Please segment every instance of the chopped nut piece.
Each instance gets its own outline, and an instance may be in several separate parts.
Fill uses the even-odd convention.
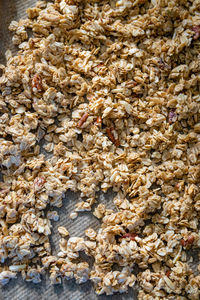
[[[193,235],[192,235],[188,236],[188,238],[186,240],[182,239],[181,242],[182,246],[185,247],[188,245],[192,245],[193,244],[195,239]]]
[[[46,181],[44,177],[37,177],[36,179],[35,177],[34,184],[34,188],[35,192],[36,192],[40,191],[43,187]]]
[[[127,233],[123,235],[122,238],[128,238],[133,241],[135,241],[135,238],[137,235],[133,233]]]
[[[79,121],[77,126],[79,127],[83,127],[82,126],[86,121],[89,115],[86,113],[81,117],[81,119]]]
[[[112,128],[107,128],[106,130],[108,137],[115,146],[118,147],[120,144],[119,140],[117,138],[116,140],[112,132]]]
[[[188,236],[187,241],[188,244],[193,244],[195,239],[193,235],[189,235],[191,236]]]
[[[98,116],[96,120],[97,125],[101,125],[102,124],[102,120],[101,116]]]
[[[199,39],[200,35],[200,25],[196,26],[193,26],[192,29],[194,32],[193,40],[194,39],[195,40]]]
[[[42,80],[40,75],[39,74],[35,74],[32,79],[32,84],[33,92],[41,92],[42,90]]]

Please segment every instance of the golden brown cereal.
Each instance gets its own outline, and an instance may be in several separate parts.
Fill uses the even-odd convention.
[[[91,280],[98,295],[125,292],[136,284],[139,288],[138,300],[159,299],[200,299],[200,284],[199,265],[196,271],[189,266],[192,260],[188,260],[188,250],[199,250],[200,244],[199,222],[200,216],[200,99],[199,91],[200,73],[199,51],[200,44],[200,26],[199,1],[179,0],[56,0],[51,1],[38,1],[35,8],[27,9],[28,19],[11,22],[9,29],[14,32],[13,43],[19,47],[18,55],[12,56],[11,50],[6,52],[6,66],[0,66],[3,73],[0,80],[0,170],[2,177],[0,184],[0,284],[5,285],[20,272],[24,280],[40,283],[42,271],[49,271],[52,284],[62,283],[62,278],[69,279],[74,278],[78,284]],[[68,240],[68,231],[63,227],[58,228],[61,238],[59,243],[60,251],[52,257],[50,240],[52,221],[59,221],[59,215],[52,207],[62,207],[62,200],[67,190],[79,192],[81,201],[75,204],[74,212],[66,215],[73,220],[78,217],[78,212],[91,211],[100,222],[99,229],[89,227],[85,232],[85,237],[71,236]],[[97,196],[101,190],[101,197],[111,188],[115,193],[111,209],[106,202],[92,206],[96,202],[100,202]],[[82,250],[95,261],[92,266],[79,259]],[[28,30],[32,30],[32,37],[28,38]],[[135,274],[136,267],[141,271]]]

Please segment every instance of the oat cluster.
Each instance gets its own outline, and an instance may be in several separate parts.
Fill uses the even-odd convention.
[[[97,294],[120,292],[125,292],[136,284],[140,287],[137,299],[145,300],[166,299],[200,299],[200,267],[191,268],[192,257],[188,260],[188,254],[200,248],[199,220],[200,216],[200,96],[199,92],[200,72],[200,0],[86,0],[56,0],[52,2],[38,1],[36,7],[27,9],[28,19],[11,22],[10,29],[14,33],[13,41],[20,49],[14,57],[9,50],[6,54],[7,60],[6,66],[1,66],[3,74],[0,80],[0,168],[2,176],[0,184],[0,281],[3,285],[20,272],[25,281],[40,282],[42,273],[49,272],[52,284],[60,283],[64,279],[76,278],[77,284],[92,280]],[[51,207],[61,207],[66,190],[80,192],[82,201],[77,203],[71,218],[76,218],[79,211],[91,211],[101,222],[100,230],[96,231],[91,227],[86,230],[85,237],[73,237],[64,226],[58,229],[61,236],[59,253],[53,257],[49,238],[51,231],[51,220],[58,220],[59,216]],[[113,210],[98,202],[97,192],[111,189],[115,192]],[[80,251],[93,258],[93,266],[80,258]]]

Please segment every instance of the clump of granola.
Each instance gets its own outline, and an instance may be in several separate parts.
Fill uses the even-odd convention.
[[[0,283],[5,284],[20,271],[24,280],[39,283],[43,272],[49,271],[52,284],[62,283],[62,278],[68,279],[75,278],[78,284],[91,280],[94,284],[97,294],[123,292],[137,283],[140,287],[138,299],[200,299],[200,275],[192,270],[187,260],[188,250],[200,248],[199,220],[200,216],[200,97],[199,93],[200,71],[199,54],[200,18],[198,1],[158,0],[118,0],[89,1],[71,0],[56,0],[52,2],[38,1],[36,7],[27,9],[27,20],[13,21],[9,29],[14,32],[13,42],[20,48],[16,56],[7,51],[7,62],[0,80],[0,168],[2,176],[0,187]],[[109,209],[101,202],[92,212],[101,222],[100,229],[96,231],[90,227],[85,232],[85,238],[72,236],[64,226],[57,228],[61,236],[60,251],[56,257],[52,255],[49,237],[51,233],[51,220],[56,221],[60,218],[52,207],[60,207],[66,191],[80,192],[82,201],[76,204],[75,211],[69,216],[74,220],[80,211],[91,211],[99,190],[105,193],[110,187],[117,193],[113,201],[116,209]],[[92,268],[87,261],[80,262],[80,250],[95,259]],[[27,30],[32,30],[33,34],[29,39]],[[51,154],[45,157],[44,150]],[[140,272],[135,273],[136,265]],[[49,212],[44,214],[49,206]]]

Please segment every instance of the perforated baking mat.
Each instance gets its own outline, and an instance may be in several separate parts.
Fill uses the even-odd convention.
[[[0,290],[0,300],[51,300],[55,299],[64,300],[64,299],[71,300],[122,300],[137,299],[135,291],[131,289],[128,294],[115,295],[111,296],[97,296],[93,289],[92,284],[88,283],[78,285],[72,280],[66,281],[61,285],[53,286],[51,285],[47,275],[40,284],[35,284],[24,282],[20,276],[16,279],[12,280]],[[57,228],[60,226],[66,226],[71,235],[76,236],[83,236],[85,229],[90,226],[97,229],[99,225],[99,223],[95,217],[90,213],[80,213],[78,218],[74,220],[69,219],[69,215],[73,210],[75,203],[78,202],[79,198],[78,194],[71,193],[67,193],[62,208],[57,210],[61,219],[57,222],[53,222],[53,230],[51,240],[53,251],[53,253],[58,252],[58,241],[60,237]],[[5,50],[10,49],[14,55],[17,49],[12,44],[12,36],[8,29],[9,24],[13,20],[18,20],[26,16],[26,9],[29,7],[33,7],[37,0],[0,0],[0,63],[5,63]],[[113,192],[109,192],[104,195],[99,195],[99,202],[106,202],[107,207],[112,204]]]

